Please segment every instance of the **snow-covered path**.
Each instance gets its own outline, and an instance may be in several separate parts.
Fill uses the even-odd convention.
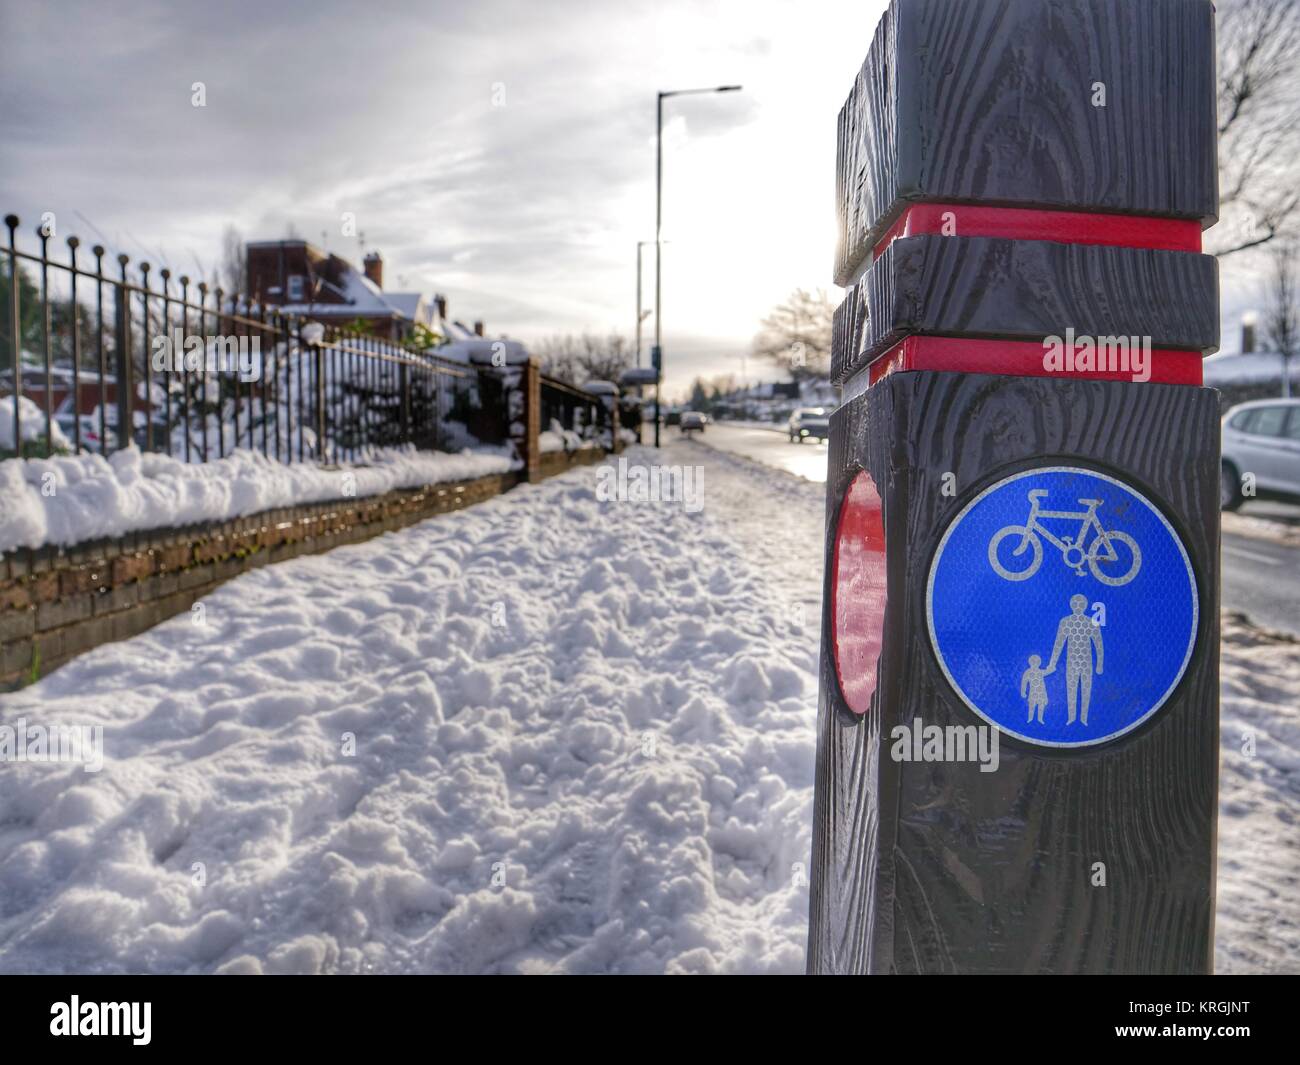
[[[367,543],[254,571],[205,599],[202,612],[87,654],[32,688],[0,699],[0,721],[105,725],[104,769],[17,763],[0,771],[0,972],[73,971],[801,972],[806,924],[824,487],[675,437],[661,456],[634,448],[628,460],[703,466],[701,510],[674,503],[601,502],[592,466]],[[1217,970],[1300,971],[1300,645],[1225,618]]]
[[[806,921],[823,489],[677,443],[659,461],[705,464],[701,512],[678,503],[598,502],[591,467],[361,545],[262,569],[233,581],[203,602],[202,616],[175,619],[134,640],[97,649],[0,705],[0,719],[105,725],[105,769],[93,775],[76,766],[9,765],[0,776],[0,970],[537,971],[800,971]]]
[[[1225,613],[1222,627],[1220,800],[1216,937],[1216,973],[1300,973],[1300,644],[1287,634],[1264,633]]]

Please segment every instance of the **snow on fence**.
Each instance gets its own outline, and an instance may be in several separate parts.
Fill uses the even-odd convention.
[[[78,257],[79,239],[67,237],[67,262],[53,261],[45,226],[38,227],[39,254],[20,251],[16,245],[17,216],[8,215],[4,304],[0,313],[0,393],[5,453],[34,457],[70,451],[108,455],[132,444],[188,462],[206,462],[245,448],[281,462],[356,462],[376,449],[402,446],[457,451],[468,446],[505,444],[509,439],[509,370],[453,362],[407,344],[322,325],[259,300],[139,262],[132,273],[128,255],[117,255],[118,277],[105,273],[105,248],[93,246],[94,267]]]
[[[540,423],[543,428],[541,446],[543,452],[562,450],[569,452],[582,448],[600,446],[613,450],[618,418],[617,403],[606,402],[602,392],[576,387],[543,373],[540,377]]]

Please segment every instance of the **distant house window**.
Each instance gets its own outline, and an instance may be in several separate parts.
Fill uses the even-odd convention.
[[[305,291],[304,283],[304,279],[302,275],[293,274],[288,276],[287,293],[289,302],[299,302],[303,300]]]

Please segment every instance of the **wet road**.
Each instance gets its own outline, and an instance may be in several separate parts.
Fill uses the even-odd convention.
[[[1243,611],[1256,624],[1300,637],[1300,541],[1283,542],[1281,538],[1265,535],[1257,528],[1251,536],[1237,531],[1255,524],[1237,519],[1259,519],[1270,524],[1290,526],[1294,537],[1300,529],[1300,506],[1267,502],[1248,502],[1235,514],[1225,515],[1221,543],[1223,604],[1225,608]]]
[[[824,483],[826,479],[827,447],[826,443],[806,442],[802,444],[790,443],[786,432],[735,426],[724,423],[710,423],[703,435],[703,442],[719,449],[736,453],[815,482]]]

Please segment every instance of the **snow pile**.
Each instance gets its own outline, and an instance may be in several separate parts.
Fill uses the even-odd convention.
[[[483,449],[452,454],[407,448],[379,449],[367,456],[367,464],[326,469],[312,464],[282,464],[251,450],[240,450],[223,459],[197,465],[132,447],[105,457],[93,454],[0,462],[0,552],[45,544],[67,545],[128,532],[180,526],[206,520],[223,520],[296,504],[375,495],[394,489],[477,477],[508,471],[518,465],[506,449]]]
[[[45,412],[24,395],[20,400],[20,427],[23,441],[44,441],[46,430]],[[0,450],[15,450],[13,394],[0,396]],[[50,424],[53,446],[71,452],[72,445],[56,422]]]
[[[1280,354],[1269,352],[1220,353],[1207,357],[1203,363],[1204,384],[1208,387],[1222,388],[1227,385],[1249,383],[1277,383],[1280,389],[1285,361]],[[1300,385],[1300,379],[1293,378]],[[1292,369],[1293,376],[1297,369]]]
[[[576,450],[579,442],[577,435],[571,432],[549,430],[539,433],[539,448],[541,453],[546,453]]]
[[[1300,972],[1300,836],[1296,829],[1300,798],[1300,644],[1289,637],[1260,631],[1239,617],[1225,614],[1222,632],[1221,676],[1222,680],[1220,791],[1216,941],[1216,973]]]
[[[585,438],[577,431],[563,428],[557,420],[552,418],[549,429],[539,433],[539,448],[541,453],[546,453],[563,451],[569,453],[582,449],[595,448],[599,445],[609,449],[611,445],[608,439],[609,435],[608,430],[604,434],[606,439],[601,443],[594,439]],[[588,427],[588,431],[594,431],[593,427]]]
[[[1223,532],[1300,547],[1300,527],[1289,525],[1283,522],[1237,512],[1223,512],[1221,516]]]
[[[10,764],[0,772],[0,971],[800,972],[804,961],[813,774],[823,489],[679,445],[658,452],[630,449],[629,462],[704,462],[703,508],[597,501],[599,467],[586,467],[375,540],[247,573],[203,600],[204,610],[88,653],[28,690],[0,699],[0,721],[103,725],[105,764],[98,774],[73,765]]]
[[[630,448],[629,463],[703,463],[703,508],[596,501],[601,467],[586,467],[373,541],[249,572],[203,600],[204,610],[88,653],[28,690],[0,698],[0,722],[104,726],[104,769],[20,762],[0,770],[0,972],[64,971],[225,972],[801,972],[805,956],[824,488],[709,449],[674,441],[661,452]],[[1224,622],[1223,727],[1217,945],[1220,971],[1295,970],[1300,952],[1300,842],[1293,828],[1300,795],[1300,646],[1229,618]]]

